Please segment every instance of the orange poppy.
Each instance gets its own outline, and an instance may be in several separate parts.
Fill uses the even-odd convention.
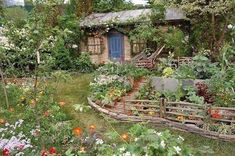
[[[73,129],[73,132],[75,136],[81,136],[82,132],[82,129],[79,127],[77,127]]]
[[[0,119],[0,124],[5,124],[7,122],[3,119]]]
[[[60,101],[59,104],[61,107],[65,105],[65,102],[64,101]]]
[[[129,138],[128,134],[126,133],[125,133],[121,135],[121,139],[127,141]]]

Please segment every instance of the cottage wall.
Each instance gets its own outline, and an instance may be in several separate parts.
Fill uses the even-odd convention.
[[[101,54],[90,54],[91,61],[95,64],[101,64],[109,62],[109,58],[108,41],[108,34],[104,34],[106,35],[102,35],[101,37],[103,41],[102,52]],[[131,59],[131,46],[130,42],[128,38],[128,36],[124,35],[124,60],[126,61],[130,61]],[[88,52],[87,41],[85,40],[80,43],[80,50],[83,52]]]
[[[128,38],[128,36],[124,35],[124,54],[125,58],[124,56],[125,61],[130,61],[131,59],[131,46],[130,42]]]

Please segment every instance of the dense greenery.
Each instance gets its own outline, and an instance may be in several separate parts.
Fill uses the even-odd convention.
[[[130,31],[129,36],[130,36],[130,40],[135,42],[139,40],[146,41],[148,47],[154,49],[158,46],[165,45],[168,50],[174,52],[175,56],[176,57],[181,56],[185,56],[190,55],[189,46],[188,36],[187,32],[186,32],[181,29],[174,26],[161,25],[165,23],[165,15],[166,7],[163,5],[159,3],[152,3],[151,6],[151,15],[142,17],[138,20],[140,21],[139,23],[137,22],[134,29]],[[148,18],[150,19],[150,21],[145,19]],[[144,20],[146,22],[140,22]]]
[[[7,13],[6,16],[7,20],[5,24],[5,28],[4,35],[8,38],[9,44],[4,46],[2,53],[4,53],[4,59],[2,63],[6,74],[9,75],[19,76],[30,75],[32,74],[35,67],[36,56],[37,58],[37,63],[40,64],[40,70],[73,70],[77,69],[80,70],[84,68],[83,72],[92,70],[93,66],[88,57],[83,55],[79,57],[79,43],[82,35],[82,31],[80,30],[79,25],[78,18],[71,14],[61,14],[60,8],[53,6],[60,4],[55,1],[51,1],[45,5],[39,7],[35,7],[34,9],[26,19],[20,18],[21,22],[14,19],[8,19]],[[13,7],[8,9],[14,9]],[[57,15],[56,19],[54,16]],[[16,10],[17,13],[20,12]],[[12,68],[7,68],[10,66]]]
[[[138,79],[149,74],[149,71],[145,69],[138,68],[130,64],[109,63],[97,69],[96,76],[93,82],[90,84],[92,93],[91,98],[101,105],[109,105],[113,106],[116,102],[121,101],[121,97],[131,90],[133,86],[133,82],[137,79]]]
[[[93,11],[96,12],[107,12],[116,11],[129,10],[134,8],[134,4],[130,2],[128,2],[124,0],[93,0]]]
[[[0,110],[0,147],[3,156],[19,154],[32,155],[65,155],[70,156],[77,155],[154,155],[158,153],[162,155],[200,155],[213,153],[208,147],[199,152],[196,148],[187,146],[183,138],[172,135],[169,131],[159,132],[141,125],[136,125],[122,133],[117,132],[108,118],[97,115],[87,104],[87,96],[91,95],[92,99],[98,104],[112,106],[123,99],[121,98],[134,88],[134,82],[144,76],[149,75],[150,71],[127,64],[109,63],[102,66],[94,73],[94,80],[90,84],[91,93],[89,94],[89,83],[92,77],[80,75],[75,82],[67,71],[92,72],[94,67],[90,60],[88,53],[84,52],[78,54],[80,41],[83,34],[79,26],[79,18],[89,14],[93,11],[102,12],[123,10],[133,8],[132,4],[122,0],[116,1],[86,1],[82,0],[72,1],[70,5],[63,5],[61,0],[39,0],[34,2],[35,7],[30,14],[21,8],[6,8],[5,13],[5,29],[4,33],[8,39],[9,43],[0,48],[0,72],[1,76],[0,91],[0,99],[1,103]],[[178,69],[173,69],[171,65],[173,57],[164,60],[159,71],[166,77],[175,77],[180,79],[191,78],[209,79],[203,83],[197,83],[196,88],[180,88],[175,92],[167,92],[159,93],[148,84],[139,90],[138,99],[159,99],[162,94],[170,101],[177,101],[184,100],[202,105],[206,103],[223,107],[234,106],[235,71],[234,62],[235,49],[234,42],[235,25],[230,16],[233,10],[233,1],[224,2],[219,7],[217,1],[212,1],[208,4],[198,0],[191,5],[190,1],[176,1],[187,10],[186,6],[193,8],[192,12],[200,6],[198,11],[203,14],[203,20],[208,19],[212,14],[212,22],[193,23],[193,29],[199,28],[201,34],[211,24],[212,28],[212,39],[208,39],[205,44],[201,45],[192,38],[193,43],[201,48],[210,49],[209,54],[216,52],[218,63],[214,63],[204,54],[194,56],[192,64],[181,64]],[[151,22],[145,25],[141,24],[133,30],[132,39],[146,39],[151,44],[164,44],[178,56],[184,55],[187,51],[187,38],[180,29],[171,27],[166,31],[154,27],[155,23]],[[153,9],[152,20],[162,20],[164,7],[156,1],[152,1]],[[205,128],[223,134],[233,134],[233,128],[224,124],[217,126],[209,126]],[[108,134],[96,130],[96,126],[102,127],[109,125]],[[28,77],[27,79],[3,79],[7,76]],[[14,18],[14,9],[25,18]],[[214,35],[213,32],[215,27],[222,31],[222,35],[218,34]],[[112,120],[119,128],[124,125]],[[62,82],[71,88],[59,86]],[[193,13],[189,12],[193,18],[198,17]],[[220,10],[212,11],[215,6]],[[232,5],[224,9],[224,5]],[[223,36],[221,41],[216,38]]]

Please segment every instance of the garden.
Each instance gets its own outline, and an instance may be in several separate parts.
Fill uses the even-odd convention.
[[[84,38],[85,31],[78,25],[81,19],[92,12],[103,12],[127,10],[135,8],[134,4],[123,0],[99,1],[77,1],[73,0],[68,4],[56,0],[27,2],[26,5],[32,5],[30,12],[21,7],[6,7],[1,3],[0,11],[3,28],[1,32],[8,40],[0,45],[0,152],[4,156],[96,156],[168,156],[233,155],[235,142],[235,45],[234,38],[235,30],[234,15],[230,7],[220,8],[216,2],[202,5],[197,1],[204,10],[191,10],[199,7],[184,2],[170,2],[176,6],[180,6],[188,12],[191,18],[193,35],[189,40],[179,28],[170,27],[166,33],[154,27],[153,21],[147,24],[138,23],[130,33],[130,39],[142,38],[152,44],[163,45],[167,51],[166,55],[159,56],[151,69],[136,66],[135,62],[107,62],[103,64],[93,64],[88,52],[78,52],[80,48],[80,40]],[[218,7],[213,23],[205,22],[202,26],[199,19],[194,21],[199,15],[192,14],[198,11],[205,15],[212,12],[206,9]],[[154,1],[149,1],[156,14],[151,18],[161,19],[161,13],[166,2]],[[199,42],[205,29],[212,26],[214,31],[203,36],[203,43]],[[233,6],[235,5],[233,1],[229,1],[225,5]],[[21,18],[15,16],[14,9],[23,17]],[[215,31],[216,27],[222,31],[222,35]],[[212,35],[213,41],[207,38],[206,35]],[[195,46],[189,54],[191,44]],[[228,17],[224,22],[224,16]],[[208,19],[207,15],[202,17]]]

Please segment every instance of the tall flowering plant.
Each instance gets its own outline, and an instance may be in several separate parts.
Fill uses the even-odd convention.
[[[20,119],[13,124],[5,123],[5,125],[1,128],[0,129],[0,149],[2,150],[2,154],[3,156],[7,156],[12,153],[16,155],[17,156],[24,155],[24,151],[27,149],[32,149],[33,147],[32,143],[31,145],[31,140],[28,136],[28,135],[23,132],[21,128],[23,121],[24,120]]]

